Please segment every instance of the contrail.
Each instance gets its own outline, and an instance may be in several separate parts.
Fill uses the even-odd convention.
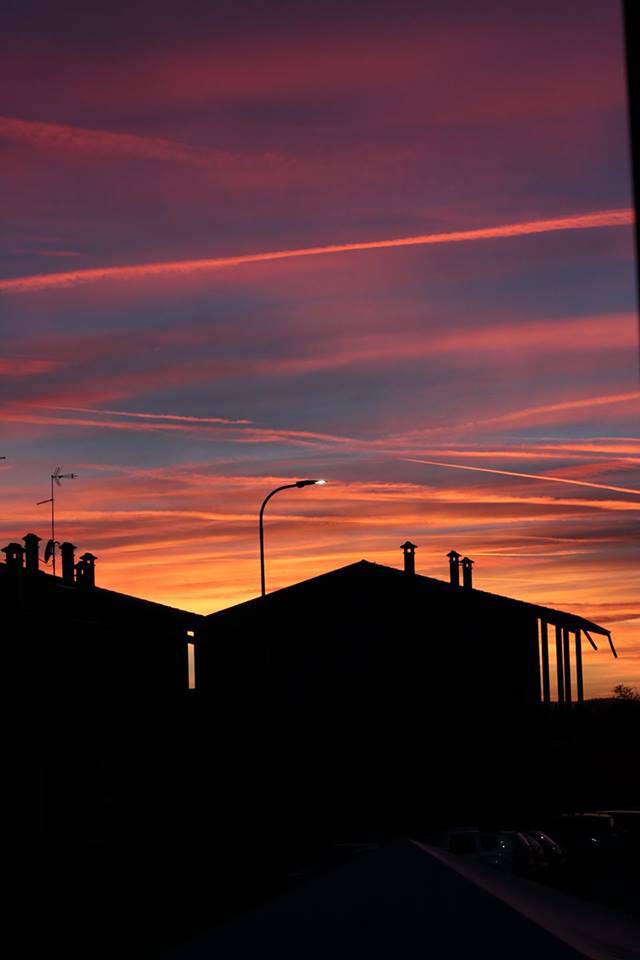
[[[633,392],[592,397],[527,408],[517,411],[471,423],[471,425],[505,422],[521,419],[525,419],[533,415],[567,411],[587,407],[616,404],[640,399],[640,391],[631,391]]]
[[[409,458],[403,458],[404,462],[441,466],[441,467],[509,476],[561,483],[636,495],[640,496],[640,489],[626,488],[618,486],[545,475],[540,475],[473,466],[421,459]]]
[[[633,211],[628,208],[569,216],[561,218],[531,221],[467,230],[427,234],[409,237],[263,252],[246,255],[86,269],[0,280],[0,290],[9,293],[30,292],[108,279],[134,279],[142,277],[185,274],[253,263],[380,249],[460,242],[521,236],[549,232],[619,226],[634,223]]]
[[[233,419],[218,417],[208,417],[160,413],[155,413],[84,407],[42,405],[42,409],[80,413],[100,414],[154,420],[164,420],[191,423],[236,425],[251,425],[253,421],[246,419]],[[37,408],[39,404],[32,404]]]

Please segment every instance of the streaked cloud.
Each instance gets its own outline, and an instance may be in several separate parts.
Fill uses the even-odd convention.
[[[51,372],[62,366],[60,362],[52,359],[40,358],[18,357],[13,356],[9,357],[0,357],[0,375],[9,378],[17,378],[37,376]]]
[[[375,240],[264,252],[244,255],[113,267],[93,268],[57,273],[14,278],[0,280],[0,292],[24,293],[102,280],[131,280],[135,278],[186,274],[264,262],[374,250],[517,237],[551,232],[625,226],[633,223],[633,211],[629,208],[614,210],[599,211],[565,217],[521,222],[480,228],[381,240]]]
[[[614,485],[602,484],[571,478],[558,477],[546,474],[535,474],[503,470],[492,468],[422,459],[407,458],[410,462],[453,469],[515,477],[519,478],[539,480],[580,486],[636,495],[640,496],[640,488],[628,488]]]
[[[245,425],[252,422],[246,419],[231,419],[218,417],[190,416],[167,413],[152,413],[146,412],[76,407],[49,407],[56,410],[93,414],[97,413],[122,417],[147,420],[200,424],[212,424]]]
[[[25,145],[54,154],[60,152],[68,154],[101,158],[107,156],[163,161],[191,168],[227,187],[242,188],[261,186],[266,187],[285,176],[292,178],[298,175],[298,166],[289,158],[267,153],[260,155],[245,155],[207,147],[195,146],[159,137],[144,136],[116,131],[87,128],[0,116],[0,138],[11,143]],[[51,256],[62,256],[65,252],[50,250],[44,252]],[[78,255],[75,251],[67,255]]]

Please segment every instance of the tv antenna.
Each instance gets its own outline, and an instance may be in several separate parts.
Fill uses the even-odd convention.
[[[51,484],[51,497],[44,500],[38,501],[36,505],[40,505],[47,503],[51,503],[51,539],[47,542],[44,553],[44,558],[46,564],[50,558],[52,558],[52,568],[54,577],[56,572],[56,546],[59,545],[55,539],[55,486],[61,487],[61,479],[76,479],[78,475],[74,473],[62,474],[61,469],[58,465],[50,476]]]

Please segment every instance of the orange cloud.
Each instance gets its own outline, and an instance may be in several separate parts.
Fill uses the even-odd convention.
[[[262,262],[361,251],[512,237],[567,230],[592,229],[628,225],[634,223],[633,212],[630,208],[602,211],[552,219],[529,221],[470,230],[426,234],[409,237],[283,250],[236,256],[87,269],[51,274],[36,275],[0,280],[0,291],[17,293],[30,292],[101,280],[129,280],[144,277],[186,274]]]
[[[398,567],[402,563],[398,546],[409,534],[419,545],[419,572],[447,579],[446,551],[454,546],[477,558],[476,583],[481,588],[576,612],[613,627],[623,660],[633,654],[636,605],[632,588],[621,574],[628,562],[628,547],[632,538],[624,511],[638,512],[638,501],[573,499],[544,496],[516,496],[499,487],[465,490],[455,486],[434,487],[411,482],[335,481],[313,494],[293,494],[273,503],[267,530],[269,588],[273,589],[364,557]],[[100,585],[206,613],[256,595],[259,588],[257,553],[257,512],[262,492],[292,480],[292,475],[218,475],[219,465],[195,462],[175,467],[123,467],[86,463],[68,464],[81,472],[80,480],[59,492],[58,521],[61,535],[98,554]],[[15,484],[4,484],[13,520],[1,522],[3,536],[10,541],[30,530],[43,534],[47,523],[46,508],[34,506],[37,490],[26,489],[17,476]],[[605,669],[601,680],[603,688],[610,682]]]
[[[529,420],[539,415],[544,415],[552,413],[564,413],[580,409],[598,407],[640,400],[640,390],[623,393],[585,398],[527,408],[484,420],[483,423],[505,423],[520,420]]]
[[[421,437],[428,437],[440,434],[464,433],[470,431],[476,431],[505,423],[518,422],[528,425],[541,422],[568,422],[574,419],[591,419],[592,408],[598,408],[601,414],[608,408],[620,405],[637,405],[640,400],[640,391],[635,390],[628,392],[595,396],[524,408],[496,416],[406,432],[396,435],[395,440],[404,443],[418,442]]]
[[[605,454],[609,455],[614,454],[622,455],[622,459],[627,459],[626,455],[631,455],[629,459],[640,457],[640,438],[597,438],[550,443],[542,443],[536,446],[536,450],[555,450],[561,453],[565,451],[582,455]]]

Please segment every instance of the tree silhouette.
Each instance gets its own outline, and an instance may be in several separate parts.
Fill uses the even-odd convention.
[[[636,688],[622,684],[618,684],[613,689],[613,694],[615,699],[629,701],[640,701],[640,694]]]

